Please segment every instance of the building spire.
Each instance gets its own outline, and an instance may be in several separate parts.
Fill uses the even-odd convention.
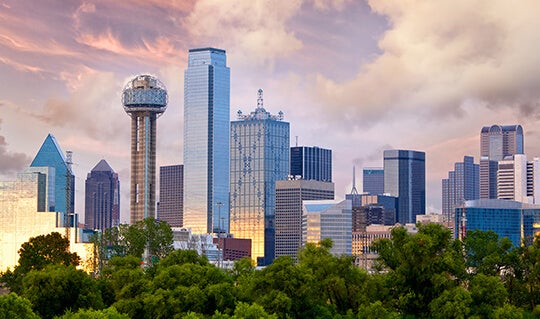
[[[352,187],[351,194],[358,194],[358,192],[355,185],[355,166],[353,166],[353,172]]]
[[[261,89],[259,89],[258,92],[257,104],[257,108],[263,108],[263,90]]]

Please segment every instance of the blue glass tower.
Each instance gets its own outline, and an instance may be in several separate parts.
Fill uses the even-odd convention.
[[[306,180],[313,180],[327,182],[332,182],[332,150],[318,147],[294,146],[296,147],[291,147],[290,154],[290,175],[295,176],[300,176],[301,179]]]
[[[392,196],[398,197],[398,214],[397,222],[402,224],[411,223],[416,223],[416,215],[425,214],[425,152],[406,150],[384,150],[384,191]]]
[[[53,135],[49,134],[46,138],[31,164],[30,167],[53,167],[55,172],[54,183],[54,201],[49,200],[49,206],[48,211],[54,211],[68,213],[74,213],[75,183],[75,178],[70,166]]]
[[[375,195],[384,193],[384,168],[363,168],[363,192]]]
[[[470,156],[464,156],[463,162],[457,162],[454,166],[454,171],[448,172],[448,178],[442,180],[442,213],[446,220],[449,221],[454,218],[454,208],[460,205],[465,201],[479,199],[479,165],[474,163],[474,158]]]
[[[85,228],[94,230],[97,229],[104,230],[113,227],[118,226],[120,219],[120,210],[119,203],[120,185],[118,176],[103,158],[91,171],[87,176],[85,183]]]
[[[229,180],[230,92],[230,71],[226,64],[226,51],[212,48],[189,49],[188,67],[185,71],[184,80],[184,201],[183,227],[191,228],[192,232],[198,234],[229,231]]]
[[[274,259],[275,247],[275,211],[276,181],[287,179],[289,172],[290,129],[288,123],[283,121],[283,113],[279,112],[278,116],[272,115],[263,108],[262,90],[258,90],[258,104],[256,110],[248,115],[242,115],[241,111],[237,112],[240,120],[231,122],[231,233],[238,238],[250,238],[252,242],[252,258],[257,260],[259,265],[267,265]]]

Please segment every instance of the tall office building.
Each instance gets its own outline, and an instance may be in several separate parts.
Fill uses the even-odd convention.
[[[302,226],[303,240],[303,244],[310,243],[317,243],[322,240],[327,238],[332,239],[333,245],[330,250],[331,253],[338,256],[352,254],[352,235],[351,200],[336,201],[330,200],[322,200],[320,201],[304,201],[303,206],[303,222]]]
[[[102,159],[98,163],[87,176],[85,184],[85,228],[93,230],[104,230],[118,225],[120,220],[120,205],[119,201],[120,185],[118,176],[106,161]]]
[[[286,180],[289,173],[289,152],[290,148],[289,131],[289,123],[283,121],[283,113],[272,115],[264,109],[263,104],[262,90],[258,90],[257,108],[248,115],[244,115],[239,110],[238,115],[239,120],[231,122],[231,177],[230,181],[231,193],[231,233],[238,238],[250,238],[252,242],[252,258],[257,260],[258,264],[263,265],[271,263],[274,258],[275,238],[275,184],[277,180]]]
[[[226,51],[212,48],[189,49],[188,66],[184,75],[184,203],[183,226],[191,229],[193,233],[199,234],[229,231],[229,188],[230,116],[230,71],[226,64]]]
[[[524,154],[524,139],[523,128],[519,125],[508,125],[504,126],[498,125],[486,126],[481,129],[481,137],[480,142],[481,146],[480,159],[480,198],[483,199],[497,198],[497,174],[498,166],[497,162],[504,159],[507,159],[516,154]]]
[[[463,162],[456,162],[454,165],[454,171],[448,172],[448,178],[442,180],[442,213],[446,222],[452,221],[454,217],[455,207],[461,205],[465,201],[479,199],[479,165],[474,163],[474,157],[468,156],[464,156]]]
[[[411,223],[416,223],[416,215],[425,214],[425,152],[409,150],[384,150],[384,183],[385,193],[398,198],[398,214],[397,222],[402,224]]]
[[[160,166],[160,183],[159,192],[160,196],[157,208],[157,220],[165,221],[172,227],[183,227],[183,193],[184,169],[183,165],[172,165],[168,166]]]
[[[155,194],[156,182],[156,150],[157,118],[166,110],[168,99],[166,88],[157,78],[149,75],[139,75],[128,82],[122,91],[122,103],[125,111],[131,118],[131,169],[130,212],[131,224],[149,217],[155,217],[156,198]]]
[[[314,180],[328,182],[332,181],[332,150],[318,147],[296,146],[290,148],[290,174],[296,178],[298,177],[304,180]]]
[[[275,236],[275,257],[286,256],[290,256],[297,257],[298,251],[302,244],[302,202],[305,200],[334,200],[334,183],[312,180],[300,180],[290,180],[276,181]]]
[[[512,159],[506,159],[498,162],[497,183],[497,198],[500,199],[512,200],[525,203],[538,204],[540,200],[540,159],[536,158],[532,161],[527,161],[525,154],[515,154]]]
[[[375,195],[382,194],[384,193],[384,168],[363,168],[363,192]]]
[[[53,211],[67,213],[74,213],[75,187],[75,178],[70,165],[70,152],[67,152],[68,157],[64,156],[55,138],[51,133],[46,138],[31,164],[30,167],[50,167],[54,168],[54,186],[51,186],[53,193],[53,198],[49,199],[47,211]]]
[[[365,193],[363,194],[347,194],[346,199],[351,201],[352,209],[352,232],[364,232],[367,226],[374,224],[385,225],[395,225],[398,213],[398,198],[393,196],[385,195],[374,195]]]

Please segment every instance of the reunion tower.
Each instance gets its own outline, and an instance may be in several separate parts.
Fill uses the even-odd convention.
[[[168,95],[165,87],[161,81],[151,75],[138,75],[127,83],[122,92],[122,102],[124,109],[132,119],[131,132],[131,181],[130,200],[131,224],[148,217],[155,217],[156,153],[156,120],[167,108]]]

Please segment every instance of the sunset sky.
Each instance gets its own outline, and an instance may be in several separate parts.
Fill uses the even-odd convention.
[[[356,169],[357,189],[361,191],[362,167],[382,165],[382,150],[394,148],[426,151],[426,206],[430,212],[441,211],[441,180],[465,154],[479,157],[479,135],[481,126],[495,124],[522,124],[525,131],[525,150],[529,158],[540,156],[540,34],[540,1],[454,0],[450,1],[378,0],[293,0],[281,1],[259,0],[232,1],[214,0],[64,1],[0,0],[0,176],[2,180],[13,180],[18,172],[29,165],[48,133],[52,133],[64,151],[72,150],[76,183],[76,212],[84,213],[84,184],[87,173],[103,158],[121,177],[122,222],[127,222],[129,207],[130,120],[122,108],[120,96],[123,86],[135,75],[145,73],[155,75],[166,85],[170,97],[167,111],[158,120],[158,166],[183,163],[183,81],[188,49],[209,46],[226,50],[231,74],[231,120],[236,119],[237,109],[246,113],[255,109],[258,89],[264,89],[264,107],[274,115],[282,110],[291,127],[291,145],[317,146],[333,149],[333,172],[337,198],[343,198],[351,189],[353,165]]]

